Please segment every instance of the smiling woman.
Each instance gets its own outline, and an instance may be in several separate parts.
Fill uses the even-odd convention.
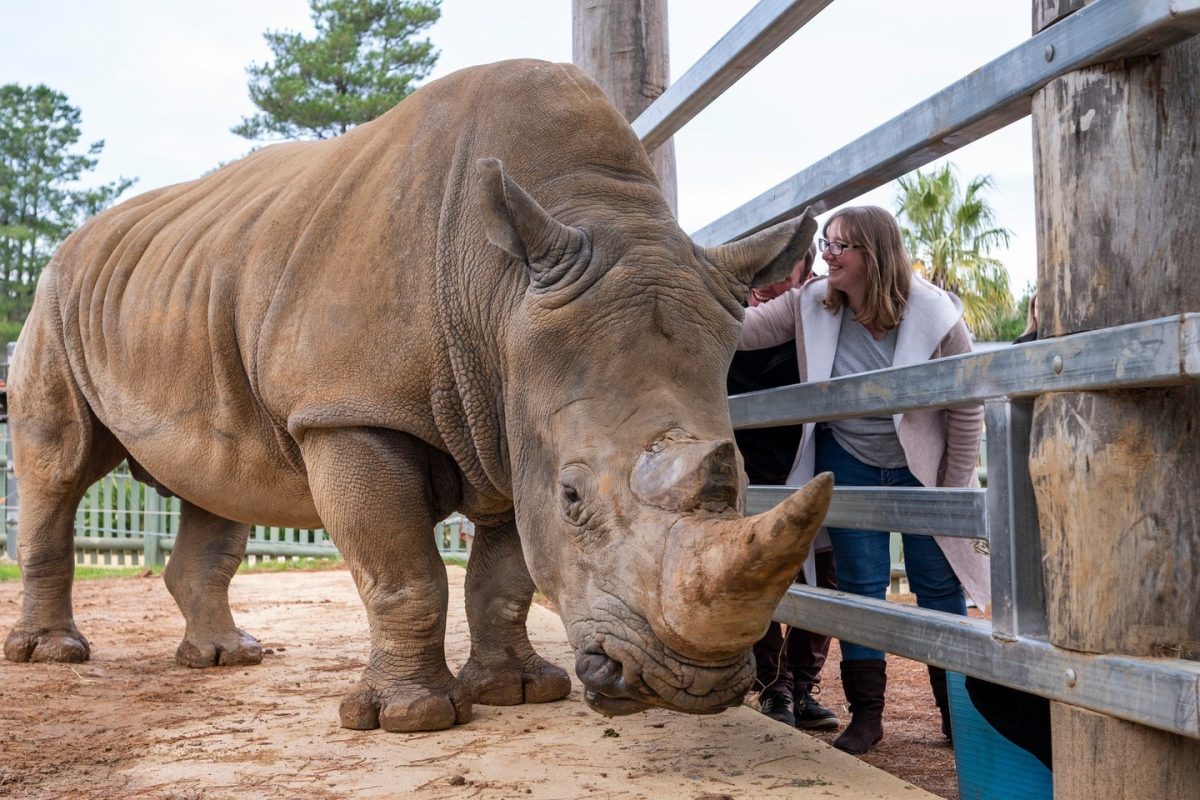
[[[907,305],[912,278],[911,266],[898,232],[895,219],[883,208],[863,206],[839,211],[826,223],[825,232],[828,239],[821,239],[822,256],[828,268],[828,293],[823,303],[829,311],[839,313],[843,305],[849,305],[854,320],[864,326],[874,339],[880,340],[890,331],[897,328]]]
[[[895,218],[883,208],[864,206],[837,210],[827,222],[819,245],[830,273],[767,304],[748,309],[739,349],[756,349],[796,340],[800,381],[817,381],[967,352],[972,348],[958,299],[923,280],[912,271]],[[787,484],[800,485],[817,472],[829,471],[841,486],[971,486],[982,429],[982,410],[978,406],[806,424],[799,451]],[[965,615],[964,585],[980,606],[987,606],[988,574],[987,558],[956,540],[904,534],[907,573],[919,606]],[[842,641],[841,677],[853,718],[834,746],[852,753],[863,754],[881,740],[886,671],[884,652]],[[828,528],[841,591],[883,599],[890,579],[889,532]],[[944,671],[930,669],[931,684],[948,734],[949,728]]]

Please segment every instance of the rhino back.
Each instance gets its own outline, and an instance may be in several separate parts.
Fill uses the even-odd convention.
[[[546,208],[570,225],[587,216],[598,191],[658,195],[643,150],[597,87],[574,68],[540,62],[506,62],[462,71],[421,89],[389,113],[334,140],[270,146],[196,181],[145,194],[100,215],[65,242],[52,267],[72,370],[95,413],[159,482],[213,510],[238,518],[282,520],[291,509],[312,510],[297,444],[311,427],[370,425],[407,431],[452,455],[471,485],[494,504],[510,494],[501,397],[505,322],[529,283],[523,269],[485,241],[474,200],[475,160],[497,156]],[[244,498],[221,510],[213,497],[233,489]]]

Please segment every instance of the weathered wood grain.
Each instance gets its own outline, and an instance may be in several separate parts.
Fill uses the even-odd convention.
[[[1054,702],[1052,706],[1052,725],[1055,731],[1054,776],[1054,793],[1056,798],[1119,798],[1131,800],[1192,800],[1200,796],[1200,742]]]
[[[1036,0],[1033,4],[1033,23],[1032,32],[1037,33],[1062,18],[1084,7],[1091,0]]]
[[[1194,38],[1157,56],[1143,57],[1077,71],[1052,82],[1035,96],[1033,104],[1039,240],[1039,316],[1044,335],[1059,335],[1200,309],[1200,280],[1196,279],[1200,252],[1195,224],[1200,212],[1200,40]]]
[[[1046,558],[1044,566],[1050,642],[1072,650],[1146,656],[1193,652],[1200,659],[1200,501],[1200,388],[1107,392],[1045,394],[1035,405],[1031,465]]]
[[[621,113],[631,122],[665,91],[670,82],[667,16],[667,0],[573,0],[573,62],[597,81]],[[669,140],[650,154],[651,162],[672,212],[677,214],[676,164],[673,140]]]
[[[1034,158],[1039,240],[1038,308],[1043,338],[1200,309],[1200,86],[1200,40],[1193,39],[1157,55],[1110,63],[1074,72],[1052,82],[1033,99]],[[1057,646],[1080,651],[1197,658],[1200,636],[1200,386],[1136,391],[1052,394],[1041,397],[1035,407],[1030,464],[1043,539],[1049,638]],[[1200,743],[1068,706],[1054,706],[1055,798],[1132,797],[1194,797],[1200,784]],[[1034,0],[1034,31],[1085,5],[1081,0]]]

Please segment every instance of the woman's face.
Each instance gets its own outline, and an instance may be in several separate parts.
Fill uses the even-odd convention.
[[[829,242],[847,245],[840,255],[833,255],[834,247],[829,247],[821,255],[827,266],[830,286],[843,292],[857,304],[865,296],[868,279],[863,250],[860,242],[849,241],[842,232],[841,219],[834,219],[826,229],[826,237]],[[853,248],[848,245],[858,245]]]

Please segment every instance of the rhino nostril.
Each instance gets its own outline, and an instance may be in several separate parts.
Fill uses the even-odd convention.
[[[582,653],[577,654],[576,665],[576,672],[581,680],[586,680],[602,671],[610,660],[601,653]]]
[[[602,695],[615,698],[632,696],[624,675],[623,664],[602,653],[585,653],[578,654],[576,662],[576,674],[587,687]]]

